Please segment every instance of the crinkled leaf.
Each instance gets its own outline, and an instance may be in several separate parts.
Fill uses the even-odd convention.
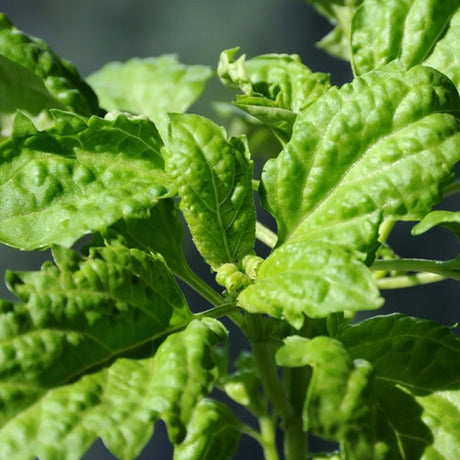
[[[304,110],[316,100],[329,86],[329,76],[321,73],[314,73],[302,63],[298,55],[271,54],[258,56],[250,60],[246,60],[245,54],[234,61],[238,48],[222,52],[219,63],[218,72],[222,82],[228,86],[240,88],[246,95],[238,97],[235,105],[265,123],[285,142],[289,139],[295,119],[297,113]]]
[[[436,68],[450,77],[458,86],[460,82],[460,59],[458,51],[460,43],[460,8],[458,0],[394,0],[390,1],[366,0],[357,11],[353,18],[351,39],[352,45],[353,65],[356,73],[361,74],[377,68],[394,59],[399,59],[409,67],[419,64],[425,63]]]
[[[156,125],[162,135],[166,133],[167,125],[166,112],[185,112],[202,92],[206,82],[212,75],[211,67],[197,65],[189,66],[179,63],[174,55],[165,55],[156,58],[138,59],[132,59],[124,63],[116,62],[107,64],[103,68],[89,76],[87,80],[95,90],[102,106],[108,110],[125,110],[148,116]]]
[[[291,336],[285,340],[285,344],[276,352],[276,360],[279,365],[291,367],[296,367],[309,365],[313,367],[313,373],[309,383],[303,411],[304,429],[324,438],[339,441],[348,459],[374,459],[379,458],[378,452],[374,452],[373,413],[370,388],[372,383],[372,367],[368,362],[361,360],[353,361],[344,346],[337,340],[323,336],[318,336],[311,340],[296,336]]]
[[[34,115],[49,107],[66,108],[82,115],[101,114],[96,95],[88,85],[80,76],[78,72],[72,64],[56,55],[44,41],[28,36],[19,30],[8,20],[4,14],[0,14],[0,71],[2,75],[0,89],[7,97],[2,97],[0,104],[0,113],[13,113],[19,108],[27,111]]]
[[[413,219],[421,218],[441,196],[441,189],[452,176],[452,169],[460,155],[458,151],[460,103],[456,90],[446,78],[432,69],[418,66],[406,71],[395,65],[389,65],[385,70],[371,72],[338,89],[332,88],[296,120],[292,138],[278,158],[268,161],[262,175],[266,204],[277,220],[280,244],[289,238],[305,237],[344,244],[365,251],[375,238],[376,229],[382,217]]]
[[[379,437],[391,447],[393,454],[391,458],[404,459],[408,455],[425,452],[423,458],[450,458],[451,453],[460,450],[460,368],[456,365],[460,360],[460,339],[450,329],[435,322],[397,314],[384,317],[375,317],[344,329],[340,337],[353,359],[364,359],[372,363],[375,373],[375,396],[381,411],[377,418]]]
[[[241,434],[241,427],[237,419],[231,410],[224,404],[214,400],[208,399],[202,399],[194,409],[185,440],[174,449],[174,460],[230,460],[235,452],[237,448]]]
[[[240,305],[250,312],[261,312],[285,319],[295,327],[300,329],[304,320],[304,316],[324,318],[332,312],[379,308],[383,302],[369,270],[355,255],[341,247],[319,242],[312,243],[301,241],[294,241],[283,244],[270,255],[262,264],[258,272],[256,282],[241,292],[238,298]]]
[[[44,460],[56,458],[78,459],[97,437],[101,437],[108,448],[120,458],[135,458],[152,434],[152,424],[160,417],[181,430],[182,437],[194,413],[194,406],[209,392],[216,373],[215,366],[212,361],[212,348],[226,338],[226,331],[218,321],[208,319],[203,321],[192,321],[184,331],[169,335],[152,358],[139,360],[119,359],[110,366],[64,386],[47,389],[36,402],[28,407],[18,407],[16,416],[3,424],[0,430],[0,455],[4,458],[23,460],[38,457]],[[25,391],[24,383],[16,386],[18,392]]]
[[[69,112],[53,111],[54,127],[40,133],[24,115],[18,113],[12,138],[0,144],[0,217],[2,224],[0,231],[0,239],[3,243],[23,249],[33,249],[45,247],[55,244],[70,245],[80,237],[94,230],[100,230],[124,217],[140,217],[146,215],[162,196],[167,196],[170,182],[166,175],[160,151],[162,142],[152,122],[144,118],[118,114],[102,119],[94,116],[88,120]]]
[[[422,67],[415,67],[406,72],[393,63],[384,71],[374,71],[339,89],[332,88],[307,110],[298,115],[291,139],[279,156],[267,162],[262,175],[262,191],[265,203],[277,221],[279,233],[278,248],[262,264],[255,282],[239,295],[240,306],[251,311],[265,312],[289,320],[296,328],[302,325],[302,314],[323,318],[333,311],[353,311],[377,308],[381,303],[370,275],[360,260],[372,260],[377,246],[378,229],[383,218],[416,219],[422,217],[440,197],[444,185],[452,176],[452,169],[459,157],[458,145],[460,138],[458,114],[460,106],[457,92],[451,83],[436,71]]]
[[[253,199],[252,180],[253,163],[250,159],[247,144],[244,137],[226,139],[225,131],[207,119],[196,115],[172,114],[171,118],[167,148],[165,152],[167,168],[178,188],[181,200],[180,205],[198,249],[208,263],[215,269],[224,263],[241,261],[244,256],[253,252],[255,237],[255,211]]]

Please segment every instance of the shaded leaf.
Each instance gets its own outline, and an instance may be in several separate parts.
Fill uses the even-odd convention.
[[[0,71],[2,75],[0,89],[7,97],[2,97],[0,104],[0,113],[14,113],[19,108],[27,111],[34,115],[49,107],[64,108],[86,116],[93,114],[98,115],[102,113],[98,105],[97,97],[72,64],[56,55],[43,40],[30,37],[19,30],[10,22],[4,14],[0,14]]]
[[[288,141],[292,131],[292,127],[297,113],[304,110],[316,100],[329,86],[329,76],[321,73],[314,73],[302,63],[298,55],[273,54],[261,55],[247,61],[244,54],[236,60],[233,60],[239,48],[223,51],[219,60],[218,72],[222,82],[228,86],[240,88],[246,95],[238,97],[235,105],[257,118],[268,126],[284,142]]]
[[[167,149],[165,153],[167,168],[178,188],[181,200],[180,207],[189,226],[197,248],[214,270],[224,263],[238,262],[247,254],[252,253],[255,240],[255,211],[253,199],[252,180],[253,166],[244,137],[226,139],[225,130],[199,115],[170,115],[171,119]]]
[[[144,217],[161,197],[167,196],[170,182],[163,170],[163,160],[160,154],[162,142],[153,124],[145,118],[117,114],[109,115],[104,119],[93,117],[88,120],[68,112],[53,111],[54,127],[40,133],[24,115],[18,113],[12,138],[0,144],[0,216],[3,225],[0,230],[0,240],[5,244],[28,250],[46,247],[52,244],[72,245],[79,237],[96,230],[100,230],[124,217]]]
[[[209,399],[203,399],[195,408],[188,428],[187,435],[183,443],[175,447],[174,454],[174,460],[227,460],[232,459],[238,445],[241,434],[241,427],[236,417],[226,405],[217,401]]]
[[[148,116],[155,124],[162,135],[166,136],[167,130],[167,120],[165,114],[169,112],[183,112],[187,110],[203,91],[206,81],[213,75],[210,67],[197,65],[189,66],[179,63],[174,55],[164,55],[156,58],[132,59],[124,63],[114,62],[107,64],[99,70],[89,76],[87,80],[95,90],[100,100],[102,106],[108,110],[124,110]]]

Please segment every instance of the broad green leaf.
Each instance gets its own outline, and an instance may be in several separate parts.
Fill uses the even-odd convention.
[[[406,71],[396,65],[390,65],[383,70],[371,72],[338,89],[332,88],[306,111],[297,117],[292,138],[278,157],[267,162],[262,175],[262,181],[266,204],[277,220],[279,232],[279,244],[290,238],[304,238],[334,242],[367,251],[375,239],[375,235],[382,218],[403,219],[409,220],[423,217],[440,198],[442,188],[452,177],[452,169],[458,158],[460,101],[456,90],[446,78],[434,70],[418,66]]]
[[[230,460],[235,452],[237,448],[241,434],[241,427],[239,422],[230,409],[224,404],[214,400],[208,399],[202,399],[194,409],[185,440],[174,449],[174,460]]]
[[[361,74],[381,66],[395,59],[399,59],[409,67],[419,64],[425,63],[436,68],[450,77],[458,87],[460,80],[460,60],[459,55],[456,51],[460,43],[460,8],[458,0],[393,0],[389,1],[371,0],[366,0],[356,12],[353,18],[351,38],[352,48],[352,60],[355,72]]]
[[[299,330],[304,321],[304,316],[323,318],[334,312],[343,311],[354,311],[362,309],[374,309],[380,307],[383,302],[369,270],[354,254],[340,247],[317,241],[313,244],[302,241],[286,242],[278,248],[262,263],[255,282],[240,293],[238,299],[240,305],[250,312],[266,313],[275,317],[283,318]]]
[[[291,336],[285,340],[285,344],[276,352],[276,360],[279,365],[291,367],[296,367],[309,365],[313,367],[313,372],[309,383],[303,411],[304,429],[329,440],[336,440],[340,442],[347,458],[354,459],[374,459],[381,458],[379,452],[382,447],[377,446],[378,451],[374,453],[373,424],[373,410],[370,390],[372,382],[372,366],[364,360],[357,360],[353,361],[345,348],[338,340],[323,336],[318,336],[311,340],[296,336]]]
[[[190,228],[196,247],[215,271],[221,264],[239,262],[246,255],[252,253],[255,240],[255,210],[253,201],[252,178],[253,165],[250,159],[246,141],[244,137],[226,139],[225,131],[207,119],[196,115],[172,114],[169,130],[169,136],[165,153],[167,169],[179,191],[181,209]]]
[[[0,14],[0,71],[2,75],[0,86],[0,114],[13,113],[19,108],[24,110],[34,115],[49,107],[64,108],[86,116],[93,114],[101,114],[96,95],[88,85],[81,77],[73,65],[67,61],[58,57],[44,41],[28,36],[19,30],[8,20],[4,14]]]
[[[356,9],[364,0],[306,0],[311,4],[335,26],[328,34],[317,43],[318,46],[333,55],[340,58],[350,60],[350,32],[353,15]]]
[[[98,95],[101,105],[108,110],[125,110],[148,116],[155,124],[162,135],[166,135],[167,129],[167,119],[165,114],[169,112],[185,112],[202,92],[206,82],[212,75],[211,67],[197,65],[187,66],[179,63],[174,55],[165,55],[156,58],[138,59],[132,59],[124,63],[117,62],[109,63],[91,75],[87,79]]]
[[[158,348],[155,356],[143,360],[118,359],[111,365],[95,373],[87,375],[76,381],[56,388],[47,389],[37,401],[27,407],[18,408],[16,416],[3,424],[0,430],[0,454],[2,458],[25,460],[38,457],[42,460],[61,458],[78,460],[97,437],[101,438],[112,453],[120,458],[135,458],[152,434],[153,422],[162,418],[185,434],[185,428],[190,422],[194,415],[194,408],[209,391],[216,374],[215,366],[212,361],[212,348],[226,338],[226,331],[218,321],[208,319],[203,321],[192,321],[184,331],[171,334]],[[24,383],[17,384],[18,391],[24,391]]]
[[[325,317],[332,312],[376,309],[382,304],[373,281],[363,263],[372,261],[376,250],[379,227],[384,218],[399,219],[416,219],[422,217],[441,196],[442,188],[452,176],[452,168],[460,156],[458,149],[460,138],[458,113],[460,106],[457,92],[451,83],[437,71],[419,66],[406,71],[396,64],[390,64],[385,71],[374,71],[339,89],[333,87],[297,118],[291,139],[279,156],[267,162],[262,175],[262,193],[265,204],[277,221],[279,233],[278,247],[261,265],[256,281],[239,295],[239,303],[243,308],[285,318],[296,327],[301,327],[303,314],[313,317]]]
[[[52,244],[71,245],[80,237],[95,230],[100,230],[122,218],[144,217],[161,197],[167,196],[170,182],[166,175],[160,151],[162,142],[152,122],[142,117],[133,117],[122,114],[110,114],[104,119],[93,117],[87,119],[71,113],[53,110],[54,127],[40,133],[23,114],[17,114],[12,138],[0,144],[0,217],[2,224],[0,231],[0,240],[6,244],[26,250],[48,247]]]
[[[381,411],[377,419],[381,421],[378,428],[379,436],[392,446],[394,457],[403,459],[416,452],[426,452],[422,458],[433,459],[449,459],[451,452],[460,451],[460,368],[455,364],[460,362],[460,339],[450,329],[435,322],[397,314],[384,317],[375,317],[344,329],[340,337],[353,359],[364,359],[372,363],[375,374],[375,396]]]
[[[314,73],[302,63],[298,55],[271,54],[258,56],[250,60],[246,60],[245,54],[234,61],[238,48],[222,52],[220,59],[218,69],[219,76],[222,82],[228,86],[240,88],[245,95],[238,97],[235,105],[267,124],[284,143],[289,139],[295,119],[297,113],[303,111],[329,88],[329,76],[321,73]]]

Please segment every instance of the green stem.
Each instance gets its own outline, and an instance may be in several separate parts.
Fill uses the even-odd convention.
[[[460,179],[458,179],[448,185],[444,188],[443,193],[444,197],[450,196],[460,192]]]
[[[379,239],[378,237],[379,242],[384,243],[386,242],[395,224],[395,221],[391,219],[386,219],[388,220],[384,220],[380,227],[379,232]]]
[[[223,316],[228,316],[237,311],[238,307],[235,306],[233,302],[229,302],[218,306],[216,306],[204,311],[193,315],[198,319],[206,317],[213,318],[219,318]]]
[[[279,460],[276,445],[276,428],[274,425],[273,421],[268,415],[259,417],[260,432],[261,433],[259,441],[263,449],[264,455],[265,460]]]
[[[285,425],[288,426],[295,414],[286,395],[286,391],[280,381],[277,371],[277,367],[275,363],[272,351],[268,345],[263,339],[263,324],[262,319],[259,315],[253,314],[247,314],[246,319],[247,325],[246,332],[252,348],[256,365],[263,385],[266,393],[273,405],[275,409],[281,416]]]
[[[433,273],[418,273],[412,275],[389,277],[381,278],[376,281],[377,286],[381,289],[394,289],[405,288],[414,286],[419,285],[429,284],[441,281],[446,279],[445,276]]]
[[[205,299],[211,303],[212,305],[216,307],[226,303],[226,299],[218,293],[213,289],[193,272],[188,265],[184,265],[180,273],[176,271],[176,275],[180,278]]]
[[[271,248],[273,248],[276,244],[278,237],[275,233],[265,226],[259,222],[257,220],[256,225],[256,235],[257,239],[258,239],[266,245]]]
[[[390,272],[394,271],[399,272],[423,272],[440,275],[439,276],[460,280],[460,271],[459,264],[456,260],[446,261],[437,261],[422,259],[394,259],[390,260],[376,260],[371,267],[372,270]],[[378,281],[380,282],[384,279]]]

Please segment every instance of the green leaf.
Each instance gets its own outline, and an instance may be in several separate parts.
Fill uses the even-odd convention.
[[[278,158],[267,162],[262,175],[262,182],[266,205],[276,218],[279,231],[279,244],[290,238],[304,238],[333,242],[366,251],[374,244],[377,230],[382,218],[413,220],[424,216],[440,198],[442,188],[452,177],[452,168],[460,156],[458,151],[460,102],[456,90],[446,78],[432,69],[418,66],[406,71],[396,65],[390,65],[383,70],[371,72],[338,89],[332,88],[296,120],[292,138]]]
[[[329,88],[329,76],[321,73],[314,73],[302,63],[298,55],[270,54],[262,55],[247,61],[245,55],[233,60],[239,48],[235,48],[223,52],[220,57],[218,72],[222,82],[227,86],[240,88],[246,95],[239,96],[235,105],[267,124],[283,142],[289,140],[296,114],[304,110]]]
[[[436,226],[440,225],[447,228],[453,232],[457,238],[458,241],[460,241],[460,212],[456,212],[440,210],[441,211],[433,211],[425,216],[420,222],[413,227],[412,232],[413,235],[420,235],[426,232]]]
[[[148,218],[130,219],[124,219],[116,223],[112,228],[116,231],[122,234],[129,247],[137,247],[143,250],[158,252],[162,255],[170,268],[177,275],[182,276],[188,272],[187,265],[182,247],[183,241],[183,229],[178,217],[178,211],[175,202],[171,199],[164,199],[159,201],[155,207],[151,209]]]
[[[376,251],[379,227],[383,219],[416,219],[422,217],[441,196],[442,188],[452,176],[452,168],[459,158],[458,143],[460,139],[458,115],[460,106],[457,92],[447,79],[432,69],[415,67],[407,72],[392,63],[383,71],[374,71],[339,89],[333,87],[304,112],[298,115],[291,140],[277,158],[267,162],[262,175],[262,192],[265,205],[277,220],[279,233],[278,248],[261,264],[256,281],[239,295],[239,305],[250,311],[263,312],[286,319],[295,327],[301,327],[304,314],[313,317],[325,317],[332,312],[377,309],[382,303],[370,274],[362,262],[371,262]]]
[[[221,264],[241,261],[245,255],[252,253],[255,240],[255,211],[253,199],[252,180],[253,163],[250,159],[246,141],[244,137],[226,139],[225,131],[207,119],[196,115],[172,114],[167,147],[165,153],[167,168],[178,188],[181,200],[180,207],[189,226],[197,248],[215,271]]]
[[[232,458],[237,448],[241,434],[241,428],[237,419],[227,406],[217,401],[209,399],[204,399],[199,402],[194,411],[188,428],[187,435],[183,443],[179,444],[174,451],[174,460],[228,460]]]
[[[221,324],[214,320],[207,319],[203,321],[192,321],[185,330],[170,335],[159,347],[154,357],[140,360],[119,359],[110,366],[64,386],[49,389],[33,404],[26,408],[18,408],[16,416],[3,424],[0,433],[0,455],[4,458],[23,460],[38,456],[44,460],[56,458],[79,459],[85,451],[97,437],[101,438],[112,453],[120,458],[135,458],[152,434],[152,423],[162,417],[183,436],[186,427],[194,415],[194,408],[209,391],[217,371],[212,360],[212,348],[226,337],[226,332]],[[17,391],[25,391],[23,382],[16,385]],[[15,388],[15,386],[2,384],[4,388]]]
[[[299,330],[304,322],[304,316],[323,318],[334,312],[379,308],[383,302],[369,270],[354,254],[340,247],[321,242],[314,242],[295,241],[285,243],[277,249],[262,263],[255,282],[240,293],[238,300],[241,306],[251,312],[266,313],[273,316],[285,319]]]
[[[414,454],[418,458],[424,452],[423,458],[451,458],[451,453],[460,451],[460,369],[454,363],[460,362],[460,339],[450,329],[435,322],[396,314],[385,317],[376,317],[345,328],[340,337],[353,359],[364,359],[372,363],[375,373],[374,380],[376,384],[374,391],[376,400],[381,412],[377,417],[380,422],[378,428],[379,437],[391,447],[393,454],[391,458],[402,459]]]
[[[450,77],[458,87],[460,80],[460,73],[459,69],[460,59],[456,51],[460,42],[460,9],[458,0],[402,0],[394,1],[366,0],[356,12],[353,18],[351,38],[353,56],[352,60],[355,72],[361,74],[381,66],[395,59],[399,59],[408,67],[424,63],[436,68]]]
[[[198,65],[188,66],[179,63],[174,55],[164,55],[156,58],[132,59],[124,63],[115,62],[107,64],[98,71],[89,76],[87,80],[95,90],[101,102],[102,106],[108,110],[125,110],[148,116],[155,124],[162,135],[166,135],[167,125],[166,112],[185,112],[202,92],[206,82],[212,75],[211,67]]]
[[[44,41],[28,36],[16,28],[7,18],[4,14],[0,14],[0,71],[2,75],[0,86],[0,113],[14,113],[18,108],[26,111],[34,115],[49,107],[64,108],[86,116],[93,114],[101,114],[96,95],[80,76],[74,66],[67,61],[58,57]]]
[[[363,360],[357,360],[353,361],[347,351],[339,341],[325,336],[318,336],[311,340],[296,336],[291,336],[285,340],[285,344],[276,352],[276,360],[279,365],[291,367],[296,367],[309,365],[313,367],[313,373],[308,388],[303,411],[304,429],[326,439],[339,441],[346,454],[346,458],[355,459],[373,459],[380,458],[378,454],[381,447],[377,445],[377,452],[374,452],[373,425],[373,410],[371,398],[372,368],[369,363]]]
[[[40,133],[22,113],[17,115],[12,138],[0,144],[0,218],[3,224],[0,230],[0,239],[3,243],[26,250],[46,247],[52,244],[71,245],[80,237],[95,230],[100,230],[122,218],[144,217],[161,197],[167,196],[170,183],[163,169],[163,160],[160,154],[162,142],[153,124],[145,118],[117,114],[109,115],[104,119],[92,117],[88,120],[68,112],[53,111],[54,127]]]

